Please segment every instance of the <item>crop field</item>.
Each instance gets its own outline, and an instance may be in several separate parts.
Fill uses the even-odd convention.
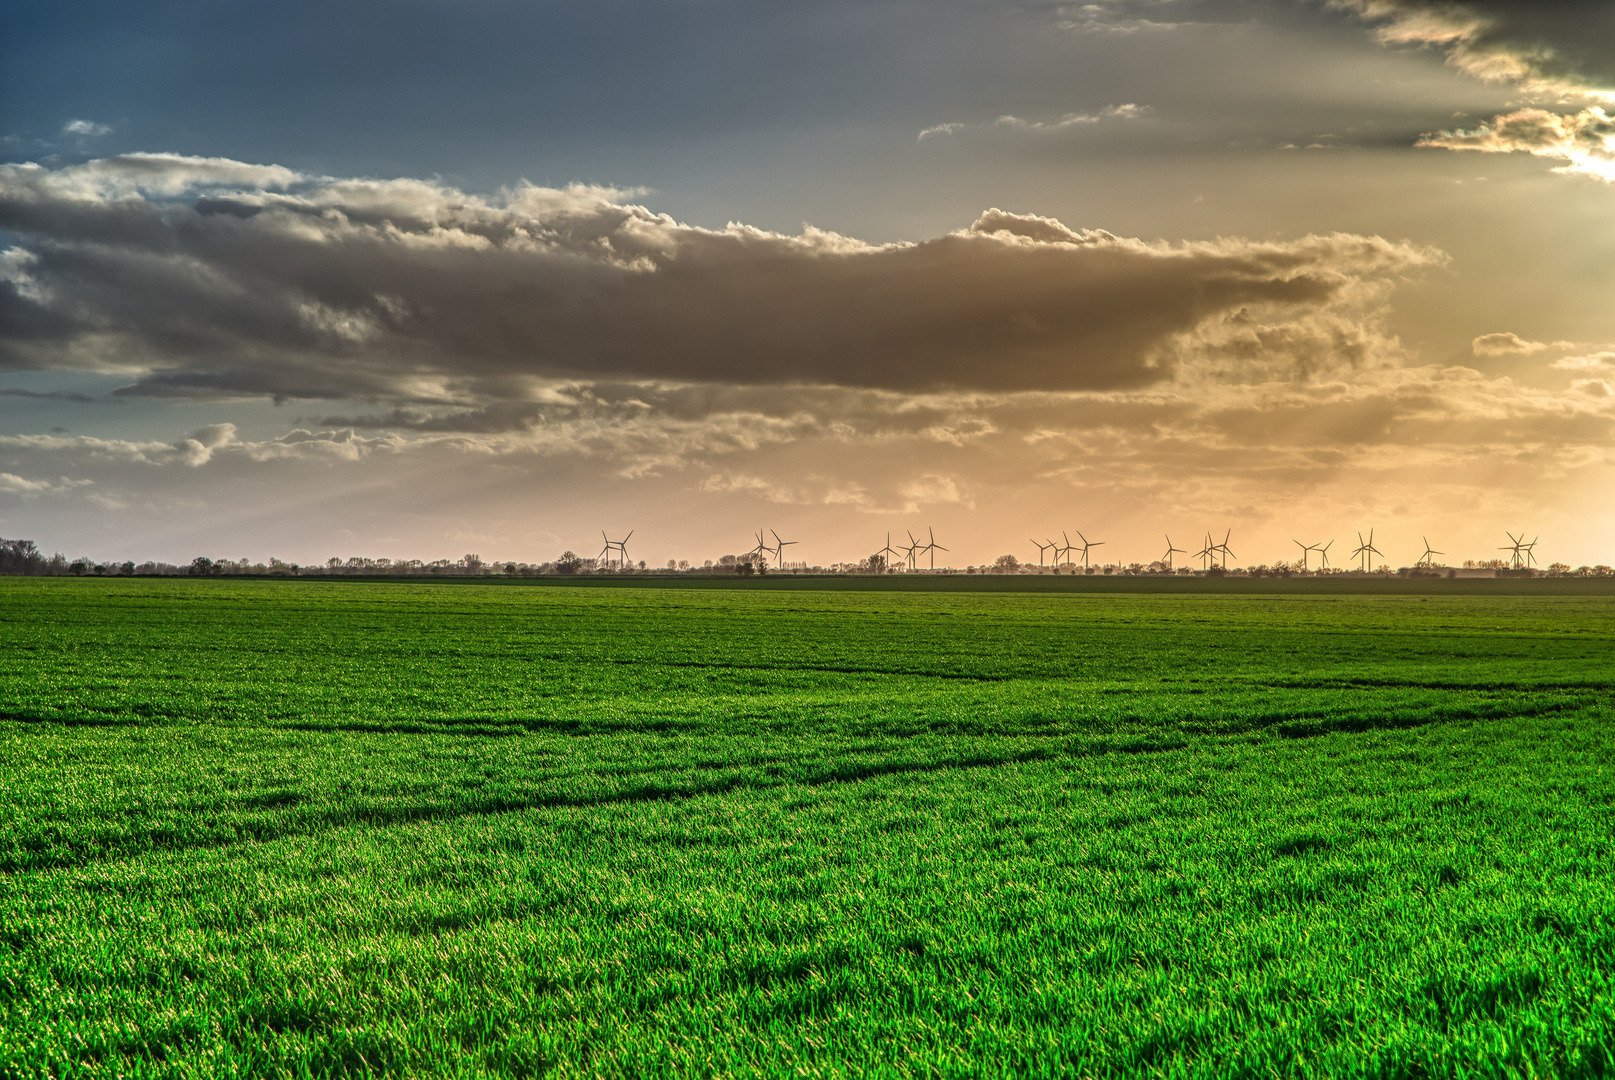
[[[249,581],[0,579],[0,1076],[813,1076],[1594,1077],[1615,1074],[1615,595],[1014,593],[639,588]]]

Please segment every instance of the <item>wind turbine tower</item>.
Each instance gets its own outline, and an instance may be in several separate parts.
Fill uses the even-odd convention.
[[[774,552],[777,562],[777,568],[783,569],[783,547],[789,545],[798,543],[798,541],[786,541],[780,538],[776,530],[770,530],[776,541]]]
[[[1079,539],[1081,546],[1081,553],[1085,572],[1089,567],[1089,554],[1092,547],[1103,546],[1104,542],[1094,542],[1088,541],[1084,534],[1078,529]]]
[[[1376,555],[1384,555],[1373,544],[1373,529],[1371,529],[1368,539],[1364,541],[1360,532],[1358,533],[1359,539],[1359,545],[1353,552],[1353,557],[1360,557],[1363,562],[1363,572],[1368,572],[1371,568],[1372,563],[1371,556]]]
[[[613,551],[619,553],[618,569],[625,568],[627,564],[626,547],[627,540],[631,538],[633,530],[628,533],[621,541],[611,541],[603,530],[602,534],[605,544],[601,553],[597,558],[603,558],[607,566],[611,566],[611,555]]]
[[[763,532],[760,528],[756,534],[757,544],[747,552],[747,556],[762,553],[772,554],[772,549],[767,546],[763,536]]]
[[[1064,565],[1069,562],[1071,553],[1076,550],[1076,546],[1070,542],[1068,534],[1064,531],[1062,531],[1063,544],[1056,549],[1056,566]]]
[[[936,543],[934,535],[934,528],[928,527],[929,542],[918,549],[929,554],[930,560],[929,569],[934,571],[935,567],[934,557],[936,551],[947,551],[950,550]]]
[[[1172,557],[1174,553],[1188,553],[1183,549],[1177,549],[1173,545],[1169,535],[1165,535],[1168,546],[1163,558],[1170,572],[1173,568],[1173,562]]]
[[[900,554],[899,551],[891,547],[890,540],[890,535],[889,531],[886,540],[886,546],[873,553],[884,557],[889,556],[894,557]],[[889,560],[886,565],[890,565]]]
[[[910,540],[908,547],[904,550],[906,557],[907,569],[912,572],[917,570],[917,552],[922,548],[919,543],[913,536],[910,530],[907,534]]]

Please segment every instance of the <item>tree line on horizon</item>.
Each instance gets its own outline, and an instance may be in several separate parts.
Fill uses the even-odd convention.
[[[580,556],[570,550],[550,561],[536,563],[488,561],[469,553],[454,561],[333,556],[323,563],[300,564],[272,558],[265,562],[199,556],[187,563],[116,561],[100,562],[87,558],[68,559],[59,553],[47,556],[30,540],[0,538],[0,576],[249,576],[284,577],[377,576],[526,577],[592,575],[638,575],[715,574],[747,577],[780,574],[882,575],[901,572],[902,568],[877,554],[861,560],[817,566],[798,561],[775,568],[763,554],[726,555],[700,563],[670,559],[663,566],[651,567],[644,560],[626,563]],[[919,572],[942,574],[1011,574],[1044,573],[1098,576],[1176,575],[1211,574],[1217,576],[1291,577],[1304,572],[1313,576],[1359,573],[1348,569],[1307,570],[1299,564],[1279,563],[1199,572],[1189,567],[1169,568],[1160,563],[1112,564],[1085,568],[1075,564],[1041,568],[1006,553],[990,564]],[[1573,567],[1555,562],[1543,570],[1529,572],[1543,576],[1613,577],[1615,568],[1605,565]],[[1464,561],[1462,568],[1514,573],[1503,559]],[[1404,576],[1446,576],[1434,571],[1405,567],[1395,571],[1384,565],[1376,573]]]

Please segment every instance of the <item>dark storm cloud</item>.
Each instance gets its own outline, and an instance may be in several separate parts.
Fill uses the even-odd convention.
[[[1313,313],[1342,302],[1365,284],[1433,261],[1436,253],[1366,237],[1338,235],[1278,243],[1151,244],[1068,227],[1052,219],[990,210],[966,229],[926,242],[877,246],[809,228],[794,237],[734,224],[720,231],[685,226],[607,189],[517,187],[487,199],[429,182],[309,178],[276,167],[164,155],[131,155],[52,170],[35,165],[0,166],[0,225],[21,240],[4,258],[5,303],[33,313],[6,326],[0,363],[11,368],[106,367],[145,369],[127,393],[175,396],[369,397],[405,402],[507,397],[516,378],[649,379],[768,385],[809,383],[897,389],[1109,389],[1150,384],[1171,377],[1183,336],[1245,308]]]

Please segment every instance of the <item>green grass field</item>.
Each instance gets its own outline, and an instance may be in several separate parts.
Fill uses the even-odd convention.
[[[462,1076],[1603,1076],[1615,1073],[1615,595],[1313,592],[1175,594],[574,588],[511,585],[0,579],[0,1077],[450,1074]]]

